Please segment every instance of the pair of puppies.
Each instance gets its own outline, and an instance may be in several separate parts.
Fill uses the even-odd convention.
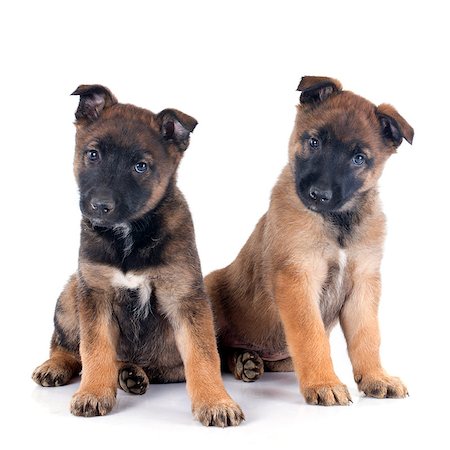
[[[315,404],[348,404],[350,395],[333,371],[327,334],[339,318],[345,334],[357,384],[368,395],[379,397],[403,397],[408,392],[400,381],[385,374],[380,362],[377,311],[380,289],[379,269],[384,231],[384,218],[379,205],[376,184],[385,162],[404,139],[412,143],[413,130],[391,105],[376,106],[350,92],[343,91],[339,82],[330,78],[304,77],[299,86],[301,94],[296,121],[289,145],[289,161],[274,188],[270,206],[232,265],[208,275],[203,283],[189,209],[176,184],[176,170],[196,125],[195,119],[171,108],[157,114],[131,105],[120,104],[107,88],[99,85],[81,86],[73,93],[81,98],[76,114],[77,135],[74,168],[79,187],[82,216],[79,267],[57,301],[50,359],[35,370],[33,380],[44,386],[64,385],[82,369],[81,386],[72,399],[71,410],[75,415],[104,415],[114,407],[117,385],[129,393],[144,393],[149,382],[170,382],[186,380],[194,414],[204,425],[238,425],[243,419],[242,411],[226,392],[221,379],[210,300],[214,310],[221,356],[236,377],[245,381],[256,380],[265,370],[280,371],[295,369],[306,401]]]

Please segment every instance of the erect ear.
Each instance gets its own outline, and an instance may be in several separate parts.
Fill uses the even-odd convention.
[[[91,121],[97,120],[104,108],[105,109],[117,103],[117,99],[111,92],[109,89],[101,85],[81,85],[70,95],[80,95],[80,100],[75,116],[77,120],[84,119]]]
[[[160,124],[160,131],[163,138],[168,141],[176,144],[181,151],[185,151],[189,144],[190,133],[193,131],[197,124],[196,119],[175,109],[165,109],[159,113],[158,112],[157,119]]]
[[[393,142],[397,148],[401,143],[403,138],[410,144],[412,144],[414,134],[414,130],[408,123],[397,111],[394,107],[388,104],[382,104],[377,107],[376,112],[379,118],[381,125],[383,137]]]
[[[326,77],[308,76],[303,76],[299,84],[297,90],[301,92],[300,99],[300,103],[305,104],[313,104],[322,102],[334,93],[342,90],[342,85],[338,80]]]

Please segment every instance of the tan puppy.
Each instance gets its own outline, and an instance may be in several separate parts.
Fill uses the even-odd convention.
[[[378,197],[377,183],[386,161],[404,139],[412,143],[414,131],[392,106],[385,104],[377,106],[349,91],[343,91],[339,81],[328,77],[302,77],[298,89],[301,93],[296,121],[289,145],[289,160],[272,192],[269,210],[261,219],[234,262],[225,268],[211,273],[206,279],[207,290],[215,310],[222,356],[236,377],[245,381],[255,380],[265,371],[295,370],[300,382],[301,390],[308,404],[345,405],[351,400],[347,389],[335,374],[330,355],[329,332],[339,319],[345,335],[356,381],[360,390],[367,395],[379,398],[406,396],[407,389],[398,378],[391,377],[383,370],[379,355],[380,339],[377,314],[381,288],[380,267],[385,230],[385,220]]]

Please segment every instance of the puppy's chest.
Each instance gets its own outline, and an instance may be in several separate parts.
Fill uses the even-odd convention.
[[[116,269],[111,279],[111,285],[115,291],[113,305],[114,319],[119,329],[119,337],[117,350],[119,359],[131,361],[141,365],[158,364],[165,351],[173,355],[176,351],[173,331],[166,317],[161,313],[154,282],[150,275],[130,272],[125,273]]]
[[[326,278],[322,286],[321,296],[319,305],[325,328],[328,328],[334,324],[338,318],[341,309],[345,301],[346,295],[348,276],[348,256],[346,250],[342,249],[339,249],[336,257],[332,259],[328,266],[328,270]]]
[[[129,297],[137,300],[136,308],[143,309],[148,306],[153,290],[152,284],[147,274],[141,274],[133,272],[127,272],[125,273],[118,269],[115,269],[111,276],[111,286],[123,294],[123,297]],[[128,302],[130,298],[124,298],[123,301]]]

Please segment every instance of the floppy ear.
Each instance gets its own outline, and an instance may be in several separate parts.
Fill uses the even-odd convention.
[[[305,104],[313,104],[322,102],[334,93],[342,90],[342,85],[338,80],[326,77],[308,76],[303,76],[299,84],[297,90],[301,92],[300,99],[300,103]]]
[[[97,120],[103,110],[103,109],[111,106],[117,103],[117,100],[108,88],[101,85],[81,85],[70,95],[80,95],[80,100],[75,116],[77,120],[84,119],[91,121]]]
[[[376,112],[379,118],[381,125],[383,137],[393,142],[397,148],[401,143],[403,138],[410,144],[412,144],[414,135],[414,130],[402,116],[397,111],[394,107],[388,104],[382,104],[377,107]]]
[[[163,138],[168,141],[175,143],[181,151],[185,151],[188,147],[190,134],[194,129],[198,122],[194,118],[175,109],[165,109],[159,113],[158,112],[157,119],[160,124],[160,131]]]

